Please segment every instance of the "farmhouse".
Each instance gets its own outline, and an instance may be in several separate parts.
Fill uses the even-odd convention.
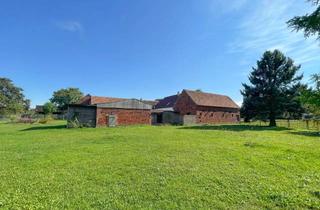
[[[69,105],[67,118],[69,122],[76,120],[81,124],[90,127],[114,126],[121,125],[147,124],[151,125],[151,111],[152,107],[151,102],[145,102],[141,100],[133,99],[114,98],[108,97],[99,97],[87,95],[83,98],[76,104]]]
[[[189,90],[183,90],[181,94],[172,95],[160,100],[152,111],[152,120],[153,124],[165,123],[166,124],[204,124],[227,123],[236,123],[240,121],[239,106],[230,98],[228,96]]]

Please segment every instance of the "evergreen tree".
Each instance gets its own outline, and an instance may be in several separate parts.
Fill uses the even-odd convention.
[[[311,35],[316,35],[320,40],[320,0],[307,0],[313,3],[314,5],[318,5],[316,9],[313,13],[304,15],[305,16],[297,16],[293,18],[287,22],[289,26],[290,27],[297,31],[303,30],[306,37],[308,37]]]
[[[257,61],[257,67],[253,69],[249,76],[249,80],[251,84],[243,84],[244,89],[240,92],[244,96],[244,101],[241,110],[242,115],[246,120],[251,119],[269,120],[269,126],[276,126],[276,119],[279,117],[283,117],[285,113],[291,113],[292,116],[301,114],[303,110],[302,110],[300,102],[298,98],[299,94],[299,90],[301,86],[300,81],[302,79],[302,75],[296,75],[301,66],[295,66],[292,59],[287,57],[278,50],[266,51],[262,56],[261,60]]]

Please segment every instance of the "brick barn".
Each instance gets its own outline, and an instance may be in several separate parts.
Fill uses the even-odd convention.
[[[238,123],[240,120],[240,109],[238,105],[228,96],[202,92],[197,91],[183,90],[181,94],[173,95],[160,100],[152,111],[152,123],[155,124],[163,123],[168,124],[207,124],[230,123]]]
[[[80,100],[78,104],[69,105],[68,112],[68,122],[76,120],[82,125],[90,127],[99,127],[108,126],[127,125],[144,124],[151,125],[151,110],[153,106],[152,101],[145,101],[134,99],[113,98],[109,97],[99,97],[87,95]]]

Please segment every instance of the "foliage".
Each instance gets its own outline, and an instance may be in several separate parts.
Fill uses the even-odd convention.
[[[66,110],[68,105],[71,104],[76,103],[83,97],[83,93],[77,88],[68,88],[64,89],[61,89],[53,93],[53,97],[49,100],[53,103],[61,110]]]
[[[45,116],[45,117],[38,120],[39,123],[42,124],[48,124],[46,123],[50,122],[54,120],[51,115],[47,115],[49,116]]]
[[[0,115],[4,115],[17,114],[21,113],[24,111],[29,109],[30,105],[30,100],[25,99],[25,97],[23,93],[23,89],[15,86],[11,80],[7,78],[0,78]]]
[[[302,102],[309,112],[317,116],[320,116],[320,74],[315,74],[311,76],[312,83],[315,85],[312,87],[305,87],[302,92],[302,94],[300,98]]]
[[[44,104],[43,107],[43,111],[45,115],[51,114],[57,110],[56,106],[51,102],[48,102]]]
[[[299,92],[301,86],[300,81],[302,79],[302,75],[296,75],[301,66],[295,66],[292,59],[285,56],[280,51],[276,50],[274,51],[266,51],[262,56],[261,60],[257,61],[257,67],[253,69],[249,76],[249,80],[252,85],[243,84],[244,89],[241,92],[244,98],[243,104],[241,109],[241,113],[245,120],[251,119],[268,120],[270,121],[270,126],[276,126],[276,118],[280,117],[284,117],[285,114],[291,118],[296,118],[302,115],[303,110],[299,98],[298,98],[300,91]]]
[[[318,209],[320,205],[319,192],[320,168],[320,144],[319,137],[303,130],[289,130],[279,128],[241,125],[207,126],[205,133],[202,126],[197,129],[177,126],[141,126],[88,129],[66,129],[64,122],[50,122],[46,125],[10,124],[0,124],[0,201],[2,209]]]
[[[303,30],[306,37],[308,37],[312,35],[316,35],[318,38],[319,40],[320,36],[320,1],[318,0],[307,0],[313,3],[315,5],[319,5],[313,13],[304,15],[305,16],[297,16],[293,18],[287,22],[289,26],[290,27],[297,31]]]

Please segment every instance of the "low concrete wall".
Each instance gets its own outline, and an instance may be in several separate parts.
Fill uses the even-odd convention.
[[[183,118],[183,125],[192,125],[197,123],[197,119],[196,115],[184,115]]]

